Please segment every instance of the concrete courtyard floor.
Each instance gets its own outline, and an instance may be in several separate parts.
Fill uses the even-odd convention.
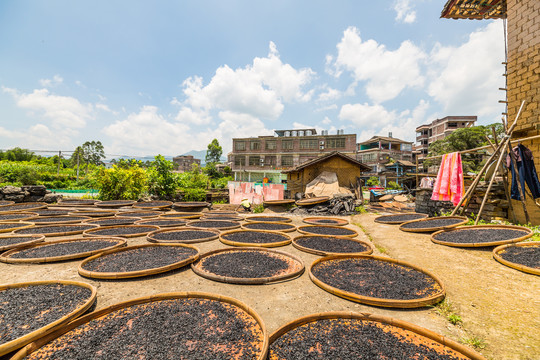
[[[462,325],[453,325],[434,308],[407,310],[391,309],[368,306],[342,299],[322,290],[310,281],[307,270],[317,256],[302,252],[290,245],[276,249],[291,253],[303,259],[307,271],[298,278],[280,283],[255,286],[226,284],[212,281],[197,276],[189,267],[168,273],[145,278],[116,281],[96,281],[78,276],[77,269],[80,261],[35,265],[13,265],[0,263],[0,284],[57,279],[82,281],[98,287],[97,309],[119,302],[154,294],[176,291],[203,291],[233,297],[245,303],[256,311],[263,319],[270,334],[284,324],[302,316],[327,311],[349,311],[370,313],[392,317],[413,323],[458,341],[468,338],[484,342],[485,348],[476,350],[489,359],[540,359],[540,280],[537,276],[526,274],[502,265],[492,259],[491,250],[466,250],[438,245],[431,242],[428,235],[401,232],[395,225],[386,225],[375,223],[373,214],[363,214],[347,218],[351,223],[348,227],[359,232],[358,238],[372,242],[376,249],[374,253],[415,264],[433,273],[443,281],[447,290],[447,298],[453,306],[455,314],[461,317]],[[195,245],[202,253],[227,246],[216,240]],[[145,237],[128,239],[128,245],[147,243]],[[293,224],[302,225],[302,217],[293,216]],[[301,234],[295,232],[290,234],[294,237]]]

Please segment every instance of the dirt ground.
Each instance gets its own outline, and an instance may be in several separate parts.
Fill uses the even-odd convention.
[[[428,235],[401,232],[395,225],[382,225],[374,222],[375,214],[363,214],[347,218],[352,223],[348,227],[357,230],[360,234],[358,238],[371,241],[377,249],[374,253],[415,264],[433,273],[443,281],[447,290],[447,299],[454,305],[455,311],[463,320],[462,325],[456,326],[451,324],[433,308],[410,310],[389,309],[363,305],[340,298],[325,292],[310,281],[307,271],[299,278],[275,284],[254,286],[225,284],[207,280],[196,275],[188,268],[147,278],[117,281],[96,281],[80,277],[76,271],[80,261],[38,265],[13,265],[0,263],[0,284],[40,280],[59,279],[88,282],[98,288],[97,309],[102,308],[118,302],[159,293],[178,291],[198,291],[214,293],[233,297],[247,304],[261,316],[270,334],[283,324],[305,315],[328,311],[350,311],[371,313],[397,318],[426,328],[458,341],[466,337],[482,339],[485,343],[485,349],[477,350],[489,359],[540,359],[540,282],[537,276],[526,274],[504,266],[492,259],[490,250],[465,250],[437,245],[431,242]],[[298,251],[291,245],[277,248],[302,258],[307,270],[317,256]],[[194,245],[200,249],[201,253],[227,246],[216,240]],[[145,237],[127,240],[130,245],[146,243]],[[303,220],[297,216],[292,218],[294,224],[301,225]],[[299,233],[289,233],[295,237]]]

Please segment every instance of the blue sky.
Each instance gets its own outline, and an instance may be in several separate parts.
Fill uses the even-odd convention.
[[[202,150],[216,137],[226,152],[231,150],[231,138],[272,134],[274,129],[310,127],[358,134],[357,141],[392,132],[394,136],[414,141],[416,126],[449,115],[478,115],[480,124],[500,122],[503,79],[504,43],[502,22],[439,19],[445,0],[331,1],[157,1],[43,1],[8,0],[0,2],[0,149],[21,147],[39,150],[71,150],[88,140],[100,140],[109,155],[177,155],[192,150]]]

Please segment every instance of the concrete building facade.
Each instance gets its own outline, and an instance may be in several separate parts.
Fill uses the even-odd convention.
[[[246,138],[233,138],[232,152],[227,155],[236,181],[262,182],[265,177],[272,183],[280,183],[286,181],[286,175],[281,174],[283,170],[287,170],[325,154],[335,151],[354,157],[356,150],[356,134],[344,134],[343,130],[338,130],[336,134],[328,134],[327,130],[318,135],[316,129],[295,129],[291,130],[276,130],[274,136],[262,136]]]
[[[193,164],[197,164],[199,167],[201,164],[201,160],[193,157],[192,155],[182,155],[174,157],[173,158],[173,163],[178,165],[178,167],[177,171],[182,172],[187,172],[192,170]]]

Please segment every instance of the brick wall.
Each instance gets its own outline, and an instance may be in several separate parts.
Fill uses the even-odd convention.
[[[522,101],[526,100],[526,105],[522,111],[516,129],[516,137],[522,138],[527,136],[540,135],[540,132],[537,127],[540,122],[540,0],[507,0],[508,55],[508,64],[507,71],[508,117],[510,123],[514,121]],[[533,151],[536,169],[540,171],[540,139],[530,140],[522,143]],[[527,208],[533,224],[540,225],[540,210],[530,198],[527,202]],[[521,203],[513,200],[513,206],[519,222],[524,222],[524,215]]]

